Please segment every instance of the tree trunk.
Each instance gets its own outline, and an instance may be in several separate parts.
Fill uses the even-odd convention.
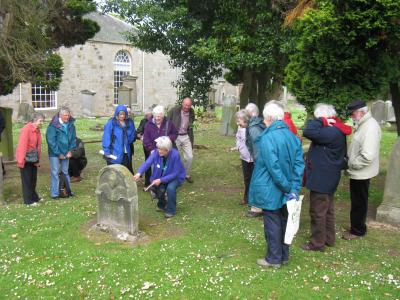
[[[256,103],[259,108],[260,112],[262,112],[262,111],[267,99],[266,100],[266,95],[267,83],[270,78],[267,72],[261,72],[263,73],[259,73],[257,77],[258,87],[257,103]]]
[[[253,84],[253,72],[249,69],[246,68],[243,72],[243,87],[240,94],[240,108],[244,108],[249,102],[250,92],[252,88]]]
[[[398,82],[397,81],[395,82],[391,82],[390,85],[390,90],[392,98],[392,103],[394,110],[396,121],[397,129],[397,133],[399,137],[400,135],[400,91]]]

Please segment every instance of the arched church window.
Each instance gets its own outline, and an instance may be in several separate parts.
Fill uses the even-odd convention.
[[[118,87],[122,85],[123,81],[123,77],[131,74],[131,61],[130,56],[128,52],[123,50],[121,50],[117,52],[117,53],[114,60],[114,104],[118,104]]]

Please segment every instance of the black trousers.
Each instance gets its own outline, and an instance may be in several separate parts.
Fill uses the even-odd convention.
[[[81,171],[86,167],[87,163],[87,159],[85,158],[70,158],[69,161],[69,176],[78,177],[80,177]]]
[[[145,186],[147,186],[151,184],[150,180],[151,174],[151,168],[149,168],[145,173]],[[145,160],[147,160],[151,153],[152,152],[148,151],[143,147],[144,157],[145,155]]]
[[[367,233],[366,220],[368,208],[368,194],[370,182],[370,179],[360,180],[350,179],[350,189],[351,207],[350,216],[351,226],[350,233],[360,236],[364,236]]]
[[[25,163],[25,164],[24,168],[20,169],[22,185],[22,188],[24,203],[28,205],[32,204],[39,201],[39,197],[36,191],[37,175],[37,167],[32,163]]]
[[[249,188],[252,176],[254,165],[254,163],[252,162],[247,162],[243,160],[241,160],[242,164],[242,168],[244,181],[245,186],[244,199],[247,203],[248,202],[248,198]]]

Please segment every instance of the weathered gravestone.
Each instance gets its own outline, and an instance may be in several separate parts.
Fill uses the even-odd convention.
[[[394,110],[392,103],[393,102],[389,100],[385,102],[386,108],[386,121],[389,122],[394,121],[396,120]]]
[[[95,102],[94,95],[97,94],[93,91],[86,89],[81,91],[82,107],[82,112],[81,112],[84,117],[94,117],[95,113],[94,114],[95,108]]]
[[[372,115],[379,124],[386,122],[386,106],[384,101],[382,100],[377,100],[379,101],[375,101],[372,105],[371,112]]]
[[[388,169],[386,177],[385,184],[384,195],[382,204],[378,207],[377,212],[377,221],[394,225],[400,226],[400,160],[400,138],[398,138],[393,148],[388,166]]]
[[[133,179],[132,175],[127,168],[121,165],[111,165],[101,169],[98,177],[96,193],[98,203],[97,220],[97,227],[102,228],[116,236],[117,238],[125,240],[133,240],[138,233],[138,205],[137,186]]]
[[[20,103],[18,109],[18,113],[17,118],[18,122],[20,122],[25,123],[30,121],[34,112],[34,109],[30,104],[26,103]]]
[[[229,95],[224,98],[224,103],[222,109],[222,122],[220,130],[221,135],[234,135],[237,129],[236,121],[235,117],[236,111],[236,97]]]

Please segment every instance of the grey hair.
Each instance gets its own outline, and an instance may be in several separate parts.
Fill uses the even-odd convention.
[[[283,109],[284,110],[285,110],[285,106],[281,101],[277,100],[271,100],[267,103],[273,103],[277,105]]]
[[[316,118],[325,117],[323,118],[333,117],[337,115],[336,111],[333,105],[322,103],[318,103],[315,108],[314,113],[315,118]]]
[[[247,124],[248,124],[250,119],[250,115],[248,111],[246,109],[242,109],[238,111],[235,116],[236,116],[236,119],[241,119]]]
[[[363,107],[357,110],[358,111],[360,111],[364,113],[365,114],[369,111],[368,106],[364,106],[366,107]]]
[[[31,122],[35,122],[40,119],[44,120],[45,118],[44,114],[40,112],[34,112],[31,117]]]
[[[264,119],[270,119],[273,121],[282,120],[284,117],[284,111],[281,106],[273,102],[267,102],[264,107],[263,114]]]
[[[250,117],[254,117],[259,115],[259,110],[256,104],[252,103],[248,103],[245,108],[245,110],[247,110],[250,115]]]
[[[159,149],[164,149],[168,151],[170,151],[172,148],[172,143],[169,137],[167,136],[162,136],[156,139],[155,138],[156,146]]]
[[[71,109],[70,111],[69,107],[65,106],[62,106],[59,111],[60,114],[66,113],[71,114]]]
[[[144,112],[145,115],[150,114],[154,113],[153,112],[153,108],[151,107],[149,107],[145,109]]]
[[[159,105],[158,105],[154,107],[153,110],[153,115],[160,114],[163,116],[165,115],[165,111],[163,106]]]

